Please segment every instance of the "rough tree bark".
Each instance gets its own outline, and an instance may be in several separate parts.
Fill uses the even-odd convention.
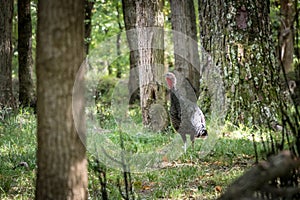
[[[207,52],[211,55],[213,63],[222,73],[227,94],[228,115],[228,119],[235,123],[265,123],[272,118],[272,113],[277,112],[278,98],[277,92],[279,87],[278,82],[280,68],[276,61],[275,46],[270,36],[271,32],[269,17],[270,1],[247,0],[223,1],[220,0],[210,1],[199,0],[199,8],[200,34],[202,45]]]
[[[33,103],[34,95],[34,87],[32,77],[32,32],[31,17],[30,0],[18,0],[18,52],[19,68],[18,72],[19,76],[19,100],[22,106],[28,106]]]
[[[115,2],[115,6],[117,13],[117,21],[119,30],[119,34],[117,35],[116,44],[116,49],[117,57],[120,57],[121,55],[121,34],[123,30],[123,25],[122,27],[121,20],[122,20],[121,15],[120,8],[121,6],[119,1],[117,1]],[[117,70],[116,75],[117,78],[121,78],[122,74],[122,67],[119,62],[116,63],[117,67],[116,65]]]
[[[14,106],[14,99],[12,89],[12,29],[13,7],[13,1],[9,0],[1,0],[0,3],[0,39],[0,107],[4,106],[8,106],[9,107]]]
[[[299,15],[300,9],[300,3],[299,1],[295,1],[294,3],[295,17],[295,38],[294,40],[295,44],[300,44],[300,13]],[[295,69],[297,78],[300,79],[300,63],[298,62],[296,62],[294,67]],[[300,49],[299,45],[295,45],[295,50],[294,48],[295,56],[299,61],[300,59]]]
[[[139,81],[141,106],[143,121],[143,125],[151,125],[151,120],[150,111],[151,105],[158,104],[164,106],[165,102],[164,98],[165,94],[162,83],[163,83],[163,75],[165,71],[163,64],[164,52],[164,37],[163,26],[164,22],[163,11],[163,0],[146,1],[138,0],[136,2],[136,9],[137,17],[136,21],[137,25],[138,53],[139,53],[138,60]]]
[[[83,134],[81,130],[76,131],[72,113],[72,91],[77,71],[84,59],[84,1],[80,0],[66,0],[62,1],[58,0],[39,0],[38,5],[37,55],[37,117],[38,121],[37,136],[38,143],[37,158],[37,162],[36,199],[87,199],[87,163],[84,142],[80,139],[79,134]],[[79,94],[75,100],[79,102],[76,109],[83,110],[83,102]]]
[[[172,0],[170,1],[171,9],[171,18],[173,33],[174,52],[175,62],[175,69],[181,73],[183,77],[187,78],[192,85],[195,90],[196,97],[199,98],[199,88],[200,70],[200,66],[198,46],[197,30],[196,25],[196,19],[194,3],[193,1]]]
[[[294,9],[294,0],[280,0],[280,9],[281,23],[279,35],[279,57],[282,63],[286,73],[290,72],[293,68],[292,69],[293,65],[294,45],[294,40],[293,42],[294,36],[294,29],[293,31],[294,23],[294,18],[295,14]]]
[[[132,104],[137,100],[139,99],[139,81],[137,64],[139,55],[138,53],[137,46],[136,24],[136,15],[137,17],[136,8],[136,0],[122,0],[122,6],[124,21],[126,32],[127,40],[129,45],[130,51],[130,69],[129,80],[128,87],[130,96],[131,95],[129,103]]]

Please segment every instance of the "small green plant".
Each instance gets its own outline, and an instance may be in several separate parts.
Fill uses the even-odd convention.
[[[99,122],[101,123],[101,127],[108,123],[112,121],[111,119],[113,118],[111,109],[110,109],[114,88],[117,82],[117,79],[111,76],[102,76],[96,87],[94,96],[95,100],[95,108],[98,114]]]
[[[36,140],[35,138],[36,124],[36,120],[32,110],[28,109],[21,109],[17,115],[12,115],[0,122],[0,192],[0,199],[34,199],[35,164]]]
[[[216,199],[220,194],[233,180],[242,174],[244,170],[250,167],[255,161],[255,155],[251,136],[254,130],[244,126],[236,126],[228,124],[218,136],[217,142],[210,152],[203,158],[199,152],[205,140],[200,139],[195,141],[195,150],[189,148],[187,154],[183,154],[175,160],[164,160],[164,164],[156,170],[143,173],[131,173],[131,178],[133,194],[135,199],[155,199],[159,198],[170,199],[182,199],[188,197],[202,199]],[[18,113],[10,116],[0,123],[0,199],[34,199],[36,159],[35,160],[36,145],[36,117],[30,109],[21,109]],[[141,152],[148,152],[156,148],[158,149],[170,141],[176,134],[172,129],[168,129],[166,132],[153,134],[144,134],[138,135],[130,133],[125,133],[122,135],[125,149],[132,153]],[[121,199],[120,186],[124,192],[125,186],[123,180],[122,171],[103,165],[101,169],[102,187],[104,182],[109,199]],[[101,186],[97,161],[94,156],[88,152],[89,190],[89,195],[91,199],[101,199],[104,194],[101,190]],[[107,135],[110,140],[116,144],[120,144],[120,136],[118,128],[111,118],[108,120],[104,129],[111,130]],[[140,113],[137,107],[130,111],[131,116],[138,125]],[[263,148],[257,136],[257,147],[259,151]],[[105,171],[105,181],[103,176]]]

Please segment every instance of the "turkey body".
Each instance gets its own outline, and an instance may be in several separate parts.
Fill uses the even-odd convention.
[[[181,135],[184,143],[184,150],[186,153],[186,135],[190,135],[190,139],[192,142],[193,147],[195,138],[202,136],[207,136],[206,124],[204,115],[196,103],[190,100],[182,95],[183,94],[176,86],[176,78],[174,74],[170,72],[166,74],[166,80],[168,84],[170,91],[170,116],[173,128]]]

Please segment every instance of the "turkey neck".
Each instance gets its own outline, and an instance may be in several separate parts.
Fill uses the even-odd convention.
[[[173,87],[170,89],[171,95],[172,97],[172,94],[174,99],[175,97],[178,101],[181,100],[181,101],[185,99],[180,95],[180,94],[179,90],[175,87]]]

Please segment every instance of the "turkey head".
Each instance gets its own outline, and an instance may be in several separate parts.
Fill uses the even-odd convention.
[[[175,89],[176,83],[176,78],[174,74],[169,72],[165,74],[165,77],[167,84],[170,90],[171,89]]]

